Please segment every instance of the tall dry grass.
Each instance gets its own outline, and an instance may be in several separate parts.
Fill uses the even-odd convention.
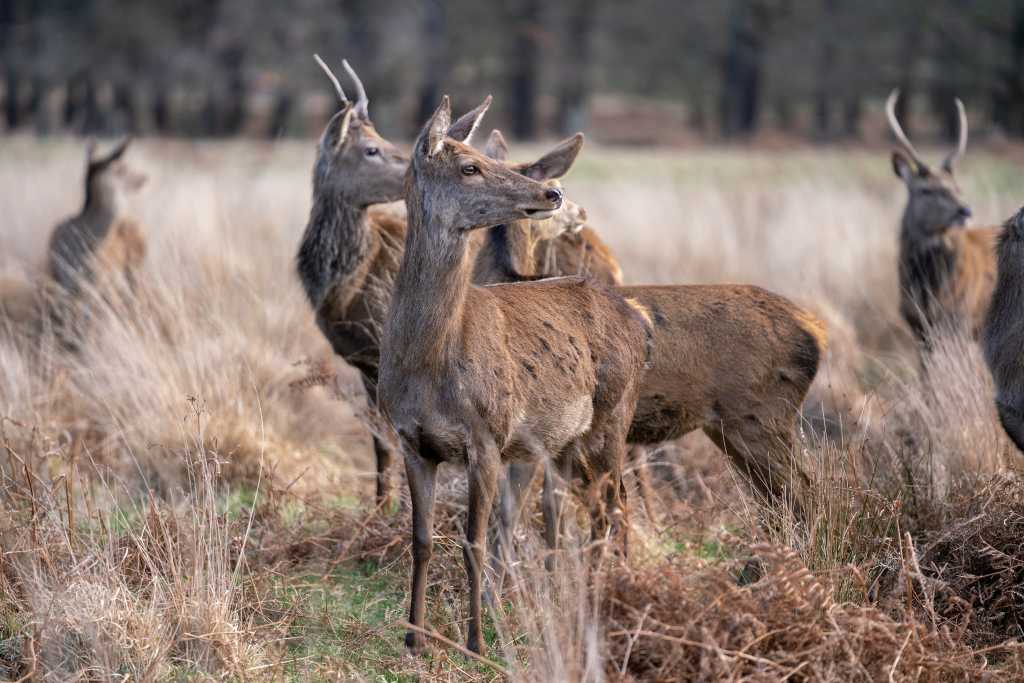
[[[816,480],[805,501],[806,524],[736,494],[743,485],[702,435],[694,435],[663,451],[658,470],[666,473],[652,520],[635,510],[636,553],[593,572],[570,550],[555,577],[546,576],[528,524],[502,606],[491,614],[499,669],[483,664],[467,674],[484,681],[498,670],[523,681],[664,678],[774,680],[788,673],[805,680],[903,679],[971,680],[979,673],[1009,680],[1022,669],[1015,649],[1001,642],[1019,635],[1011,625],[1024,608],[993,596],[1009,585],[1024,556],[999,529],[1024,515],[1010,452],[992,409],[990,380],[974,344],[956,334],[942,341],[923,375],[896,308],[896,229],[904,197],[884,154],[859,152],[631,151],[588,149],[564,185],[623,261],[626,278],[635,282],[752,282],[789,295],[828,320],[832,341],[794,457],[806,461]],[[292,259],[308,212],[313,145],[137,143],[128,154],[151,178],[130,208],[145,227],[149,252],[140,293],[129,306],[112,305],[100,292],[87,292],[90,320],[79,330],[78,353],[68,353],[24,317],[31,315],[49,229],[81,202],[79,144],[7,140],[0,164],[0,310],[0,510],[0,667],[20,676],[154,679],[186,675],[255,678],[289,676],[289,645],[270,646],[268,634],[295,633],[297,607],[278,605],[270,586],[298,572],[368,559],[405,580],[408,515],[372,515],[350,504],[370,491],[372,460],[354,376],[330,355],[293,275]],[[446,639],[461,641],[460,482],[451,481],[444,495],[432,619]],[[1008,165],[998,159],[974,155],[962,172],[976,214],[995,223],[1017,206]],[[393,671],[443,679],[466,665],[386,660]],[[340,671],[355,677],[368,661],[335,666],[323,658],[305,677]],[[1002,572],[981,591],[963,578],[972,566]],[[816,413],[839,421],[823,437]]]

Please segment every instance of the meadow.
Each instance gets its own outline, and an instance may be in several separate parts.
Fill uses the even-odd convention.
[[[82,203],[82,142],[7,138],[0,154],[0,680],[452,680],[1009,681],[1023,678],[1024,483],[991,403],[991,383],[976,345],[959,335],[944,339],[921,374],[914,345],[899,316],[896,265],[898,224],[906,196],[884,149],[604,148],[588,143],[563,186],[618,256],[628,283],[747,282],[787,295],[827,321],[831,345],[805,409],[796,456],[812,475],[805,524],[748,496],[741,478],[702,434],[692,434],[650,456],[657,497],[648,510],[633,504],[631,554],[590,566],[581,556],[586,537],[570,522],[570,541],[553,576],[544,572],[537,523],[521,529],[522,559],[512,567],[488,615],[488,658],[463,654],[465,586],[460,543],[466,486],[456,471],[444,476],[428,599],[430,654],[414,658],[403,649],[410,557],[407,495],[389,510],[373,510],[370,431],[356,374],[330,353],[294,274],[294,255],[309,211],[313,142],[245,143],[136,142],[128,156],[150,179],[129,207],[145,228],[148,254],[138,297],[126,305],[94,297],[94,313],[73,354],[32,321],[49,231]],[[978,225],[999,223],[1020,207],[1019,163],[1013,156],[972,149],[958,173]],[[514,159],[526,160],[540,147],[513,146]]]

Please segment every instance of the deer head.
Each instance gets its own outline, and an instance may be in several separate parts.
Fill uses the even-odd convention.
[[[147,181],[146,175],[133,168],[122,159],[132,140],[130,136],[126,136],[104,155],[97,154],[95,141],[90,141],[87,146],[86,155],[86,206],[102,206],[111,210],[119,209],[125,195],[138,191]]]
[[[343,67],[355,86],[357,98],[353,103],[346,96],[339,81],[317,54],[314,58],[330,79],[339,98],[341,108],[328,122],[319,142],[316,163],[314,167],[314,193],[331,193],[359,207],[399,200],[402,196],[408,160],[394,145],[378,134],[369,118],[366,92],[358,76],[346,60],[342,61]]]
[[[468,142],[491,102],[490,96],[479,106],[452,123],[449,97],[445,96],[437,110],[424,127],[416,143],[408,178],[407,202],[440,217],[432,226],[449,234],[437,236],[443,239],[458,239],[461,234],[471,230],[505,224],[518,220],[542,220],[551,217],[562,205],[563,197],[560,189],[549,187],[525,174],[519,172],[469,146]]]
[[[945,158],[939,170],[933,170],[923,161],[905,134],[895,115],[895,107],[899,94],[899,90],[893,90],[887,101],[886,110],[889,125],[903,149],[893,151],[892,162],[895,174],[902,179],[908,190],[908,201],[904,216],[904,228],[913,241],[929,241],[940,237],[950,229],[964,226],[972,211],[964,201],[954,176],[955,165],[965,151],[967,140],[967,123],[964,107],[960,99],[955,100],[959,116],[959,143]]]
[[[522,175],[544,182],[547,187],[561,190],[561,183],[557,180],[569,172],[583,146],[583,133],[578,134],[560,143],[556,147],[534,162],[509,165],[511,169]],[[543,240],[555,239],[565,233],[578,233],[586,223],[587,218],[585,209],[565,198],[561,207],[549,220],[534,220],[531,225],[534,237]],[[509,153],[508,145],[499,129],[493,129],[483,149],[484,155],[507,164]]]

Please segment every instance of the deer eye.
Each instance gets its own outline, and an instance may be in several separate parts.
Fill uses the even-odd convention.
[[[371,157],[379,155],[379,149],[376,147],[369,147],[365,149],[365,154],[367,157]]]
[[[479,173],[479,169],[476,165],[470,164],[462,166],[461,170],[462,174],[466,176],[470,176],[475,175]]]

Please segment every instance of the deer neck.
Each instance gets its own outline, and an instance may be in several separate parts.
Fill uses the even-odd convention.
[[[299,274],[308,297],[315,309],[319,308],[332,288],[352,276],[369,256],[371,249],[371,235],[367,208],[358,206],[333,193],[323,192],[316,195],[298,255],[298,266]]]
[[[912,223],[905,213],[901,232],[900,245],[900,280],[903,289],[920,297],[927,293],[933,295],[943,288],[949,280],[955,268],[957,255],[953,245],[945,235],[924,239],[913,236]]]
[[[122,211],[123,201],[118,192],[97,182],[91,182],[86,184],[86,193],[84,205],[79,217],[79,223],[80,229],[87,231],[90,237],[97,241],[102,240],[110,230],[116,218]]]
[[[385,337],[392,359],[408,371],[444,367],[458,350],[474,266],[469,256],[469,233],[452,231],[438,214],[424,209],[424,197],[407,194],[408,227],[403,258],[396,277],[391,303],[388,332]]]
[[[534,253],[536,242],[533,238],[529,223],[524,221],[517,221],[512,223],[495,227],[486,231],[483,244],[476,259],[473,281],[478,284],[488,284],[514,281],[534,275]]]

